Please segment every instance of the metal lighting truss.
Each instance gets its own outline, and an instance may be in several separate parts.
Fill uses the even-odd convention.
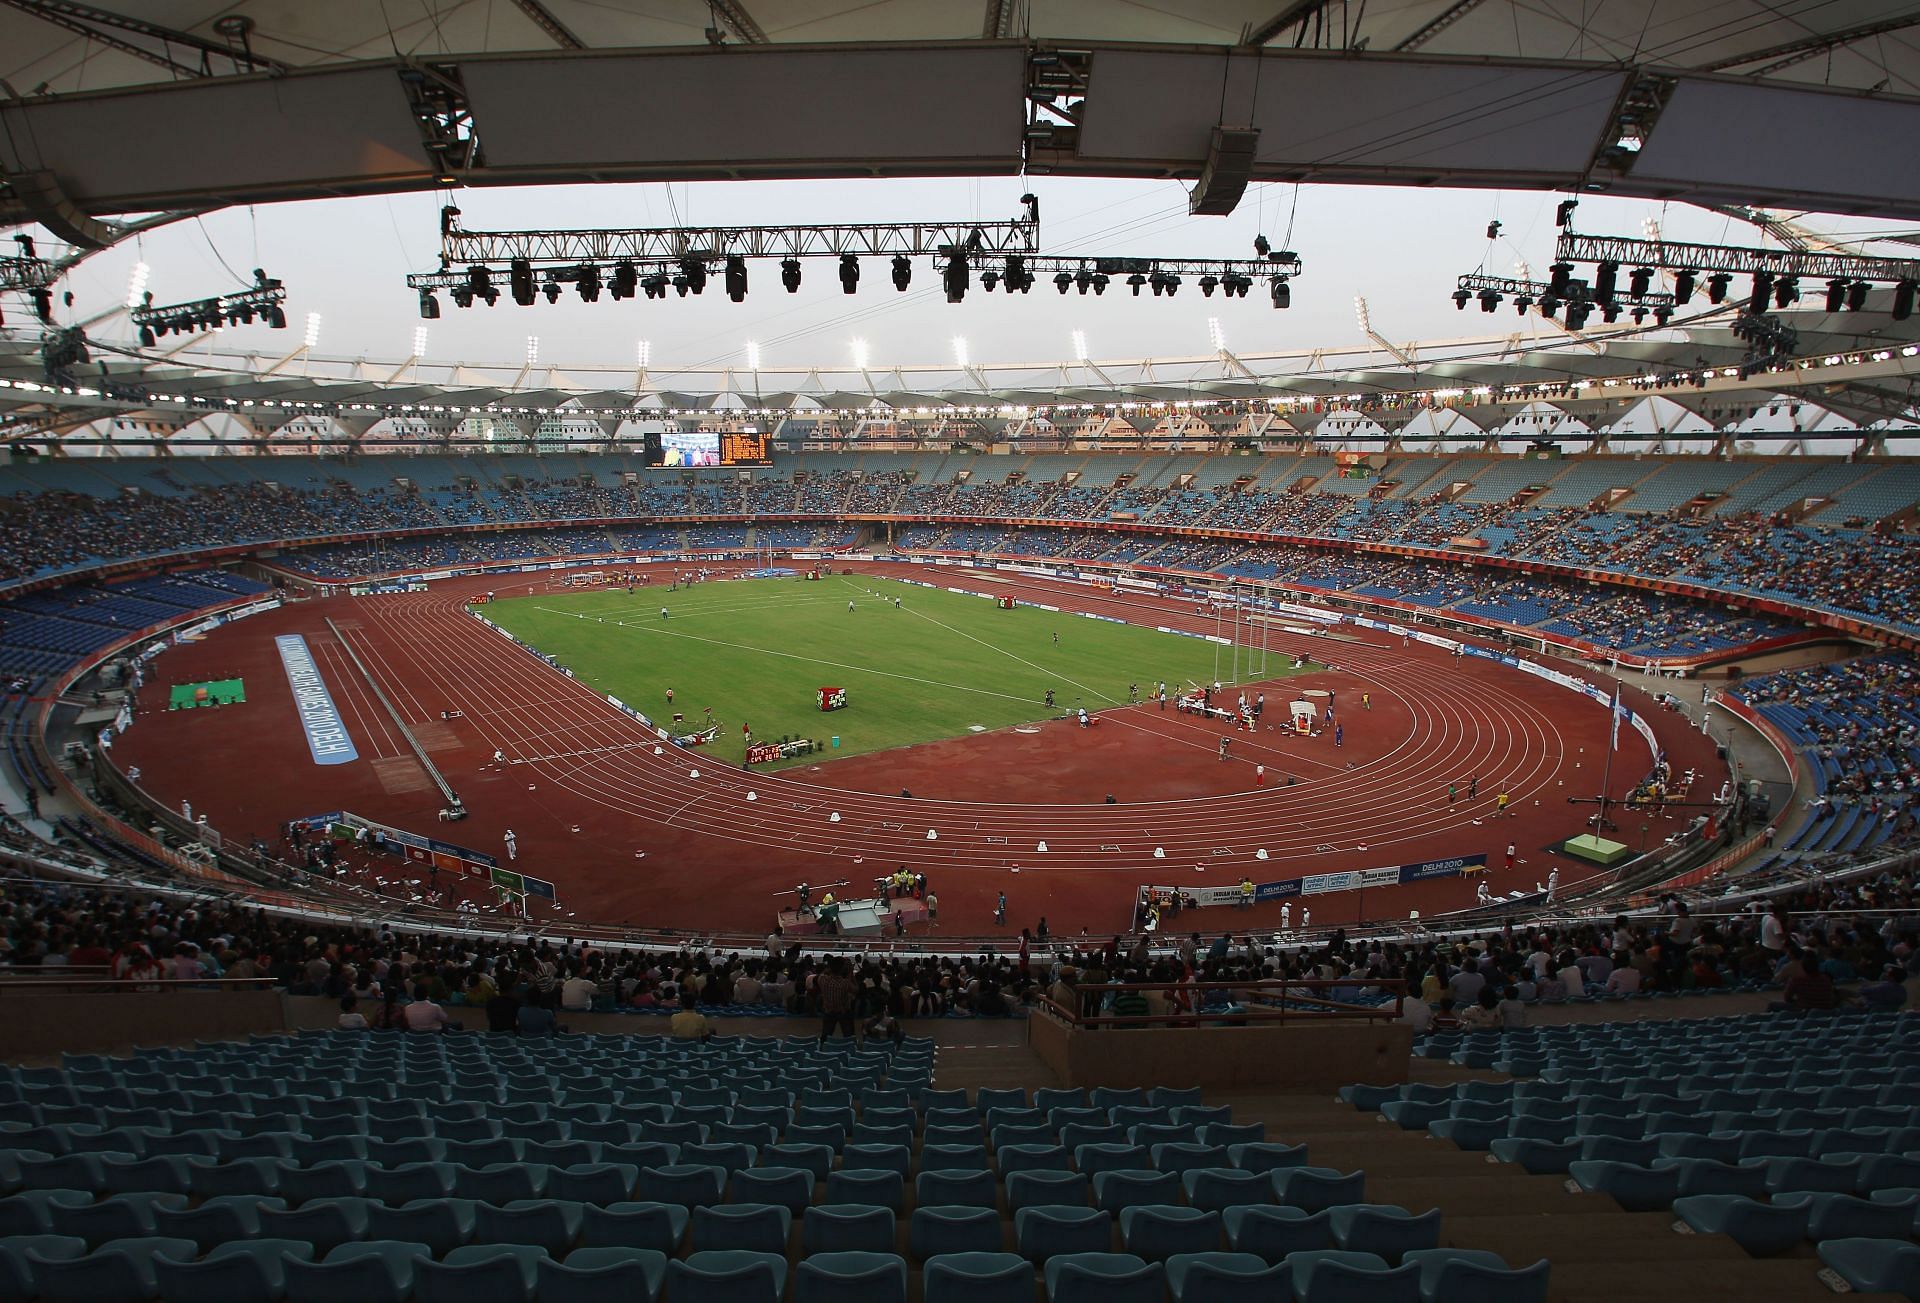
[[[1582,235],[1564,230],[1557,241],[1556,259],[1561,262],[1613,263],[1623,267],[1644,267],[1737,275],[1763,274],[1778,277],[1881,282],[1920,281],[1920,260],[1887,258],[1814,249],[1774,249],[1693,244],[1622,237]]]
[[[286,324],[283,306],[287,293],[281,280],[267,277],[262,270],[254,269],[255,283],[245,290],[212,298],[166,305],[154,305],[151,293],[146,294],[144,302],[130,311],[130,319],[140,329],[142,345],[152,346],[154,336],[171,332],[188,333],[263,318],[273,329],[284,329]]]
[[[50,319],[52,304],[51,287],[59,275],[59,270],[52,261],[38,256],[32,237],[22,234],[14,237],[19,249],[18,256],[0,257],[0,292],[20,292],[32,301],[37,316],[43,321]]]
[[[1536,302],[1554,300],[1569,303],[1603,303],[1594,294],[1591,284],[1583,279],[1570,277],[1556,289],[1552,282],[1468,273],[1458,277],[1456,296],[1464,292],[1471,298],[1491,294],[1500,298],[1528,299]],[[1620,288],[1613,297],[1625,301],[1623,306],[1670,312],[1676,307],[1675,297],[1671,292],[1649,290],[1638,295]]]

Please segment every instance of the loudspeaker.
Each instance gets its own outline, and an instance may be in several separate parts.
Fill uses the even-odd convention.
[[[1189,196],[1189,212],[1194,215],[1228,215],[1235,209],[1249,181],[1260,135],[1258,128],[1214,126],[1211,134],[1208,154],[1198,179]]]
[[[661,433],[654,431],[647,431],[644,435],[643,463],[649,466],[658,466],[664,464],[664,450]]]

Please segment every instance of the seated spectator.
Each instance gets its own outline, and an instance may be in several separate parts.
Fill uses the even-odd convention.
[[[1434,1012],[1432,1006],[1425,1000],[1414,994],[1409,994],[1402,1000],[1400,1016],[1397,1021],[1409,1025],[1416,1036],[1423,1034],[1431,1027],[1434,1021]]]
[[[903,1024],[889,1010],[883,1009],[866,1024],[865,1034],[869,1039],[878,1037],[893,1042],[896,1046],[904,1042],[905,1032]]]
[[[558,1023],[556,1013],[536,999],[526,999],[520,1005],[516,1020],[516,1031],[522,1038],[545,1038],[554,1036],[567,1030]]]
[[[561,984],[560,1007],[562,1011],[575,1012],[587,1012],[591,1010],[594,999],[600,994],[598,985],[583,972],[575,972]]]
[[[1460,1025],[1467,1030],[1492,1030],[1501,1027],[1501,1016],[1498,1012],[1499,996],[1492,986],[1483,986],[1474,1002],[1461,1009],[1459,1016]]]
[[[1509,985],[1498,1002],[1496,1009],[1501,1027],[1505,1029],[1524,1027],[1527,1021],[1527,1006],[1521,999],[1515,986]]]
[[[1899,1009],[1907,1002],[1908,994],[1904,981],[1904,971],[1897,965],[1887,965],[1879,979],[1862,985],[1859,994],[1862,1003],[1870,1009],[1883,1010]]]
[[[694,998],[690,993],[682,996],[680,1009],[672,1015],[669,1025],[672,1037],[678,1040],[696,1040],[702,1042],[710,1041],[714,1033],[708,1019],[695,1008]]]
[[[521,1002],[511,993],[496,990],[492,997],[487,1000],[484,1007],[488,1021],[488,1031],[495,1033],[514,1033],[518,1031]]]
[[[422,981],[415,987],[415,1000],[406,1006],[403,1012],[403,1018],[407,1030],[417,1032],[441,1032],[451,1028],[458,1029],[444,1009],[430,998],[431,988],[428,982]]]
[[[1618,953],[1615,958],[1616,965],[1609,974],[1604,984],[1604,990],[1613,994],[1635,994],[1641,990],[1643,980],[1641,971],[1633,966],[1625,953]]]
[[[358,1001],[354,995],[350,994],[341,998],[339,1005],[341,1011],[337,1020],[337,1028],[344,1030],[368,1030],[370,1025],[366,1017],[357,1010]]]
[[[1830,1010],[1836,1007],[1837,997],[1832,978],[1820,969],[1816,955],[1810,950],[1788,964],[1782,1000],[1769,1003],[1770,1011],[1793,1011]]]

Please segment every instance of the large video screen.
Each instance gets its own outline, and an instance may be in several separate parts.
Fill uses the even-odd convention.
[[[724,466],[766,466],[772,464],[769,449],[769,440],[766,433],[753,431],[723,431],[720,435],[720,463]]]
[[[661,464],[667,467],[711,467],[720,465],[719,433],[714,431],[686,431],[670,428],[662,434],[663,459]]]

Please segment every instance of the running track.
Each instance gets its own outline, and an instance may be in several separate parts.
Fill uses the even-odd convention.
[[[940,891],[943,931],[988,932],[995,895],[1005,889],[1015,926],[1046,914],[1055,933],[1122,928],[1137,884],[1217,885],[1484,852],[1494,862],[1496,890],[1529,889],[1558,862],[1564,884],[1587,872],[1546,848],[1578,830],[1588,809],[1565,800],[1597,791],[1606,742],[1606,711],[1527,674],[1361,630],[1368,643],[1272,632],[1270,642],[1337,667],[1272,690],[1267,719],[1283,718],[1293,685],[1335,690],[1347,745],[1271,732],[1236,736],[1232,763],[1217,759],[1218,725],[1144,705],[1109,708],[1093,730],[1052,722],[1031,733],[999,732],[772,773],[703,765],[699,752],[664,748],[635,720],[467,615],[461,602],[506,576],[437,584],[431,592],[306,603],[214,632],[206,641],[167,653],[143,707],[204,664],[247,673],[249,710],[145,714],[115,754],[144,768],[147,788],[172,803],[186,797],[231,835],[250,835],[294,815],[341,807],[498,853],[506,827],[518,834],[520,867],[558,881],[565,908],[580,917],[653,926],[764,928],[780,891],[799,881],[865,880],[902,862],[924,870]],[[442,710],[462,711],[432,753],[474,815],[450,830],[433,822],[438,795],[371,780],[369,763],[315,770],[280,701],[288,699],[270,639],[289,628],[306,633],[364,759],[404,772],[406,747],[324,625],[330,613],[408,722],[437,724]],[[1212,631],[1186,602],[1039,580],[981,581],[960,569],[869,565],[861,573],[911,575],[1140,622]],[[1471,884],[1446,881],[1310,898],[1318,923],[1464,908],[1474,898]],[[1702,772],[1695,792],[1716,791],[1726,771],[1704,738],[1655,713],[1676,766]],[[1649,763],[1636,734],[1624,730],[1612,788],[1622,796]],[[1622,821],[1621,840],[1660,839],[1685,824],[1686,812]],[[210,741],[237,761],[212,793],[195,757]],[[1493,820],[1494,794],[1506,790],[1516,815]],[[1519,868],[1499,871],[1507,842],[1519,846]],[[1467,776],[1480,778],[1478,802],[1464,799]],[[1259,922],[1278,924],[1278,906],[1262,906]]]

